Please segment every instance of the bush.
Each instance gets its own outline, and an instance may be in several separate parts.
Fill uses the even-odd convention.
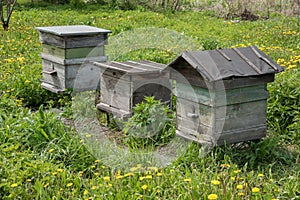
[[[269,85],[268,89],[270,93],[270,97],[268,100],[268,107],[267,114],[268,124],[271,131],[278,135],[279,135],[288,141],[293,144],[299,144],[300,138],[299,129],[300,131],[300,86],[299,82],[300,78],[300,68],[288,70],[278,75],[277,76],[275,82]]]
[[[125,141],[129,147],[151,147],[156,146],[163,145],[169,142],[172,137],[173,139],[175,132],[175,126],[173,121],[174,115],[169,112],[169,108],[165,105],[161,104],[160,100],[155,100],[154,97],[145,97],[145,101],[139,104],[134,107],[134,115],[126,122],[123,130],[126,137]]]

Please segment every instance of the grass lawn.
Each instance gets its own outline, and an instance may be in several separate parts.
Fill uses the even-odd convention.
[[[82,9],[75,9],[61,5],[49,6],[32,5],[20,3],[13,12],[9,31],[0,31],[0,181],[0,196],[4,199],[271,199],[300,199],[300,162],[299,158],[300,146],[300,107],[299,103],[300,93],[300,43],[299,18],[273,15],[267,20],[233,22],[214,17],[211,12],[171,12],[159,13],[142,10],[124,11],[111,9],[105,6],[89,5]],[[61,122],[60,118],[72,118],[72,92],[62,95],[57,95],[44,90],[40,86],[42,68],[40,54],[42,49],[35,27],[74,24],[84,24],[112,30],[105,53],[113,60],[140,60],[145,59],[163,63],[167,63],[174,59],[182,50],[189,49],[241,47],[251,45],[255,45],[285,68],[284,72],[276,76],[275,82],[268,85],[270,96],[268,103],[268,132],[266,138],[258,142],[248,142],[242,145],[234,145],[214,148],[205,156],[201,156],[201,148],[198,144],[189,143],[186,151],[170,164],[163,167],[158,166],[150,161],[136,164],[126,169],[114,167],[104,162],[104,158],[87,150],[84,140],[75,133],[73,128]],[[58,114],[51,108],[58,108],[63,111]],[[135,45],[126,41],[135,38]]]

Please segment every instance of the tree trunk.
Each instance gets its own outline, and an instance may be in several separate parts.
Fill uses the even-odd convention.
[[[4,23],[2,24],[4,31],[8,31],[9,26],[8,23]]]

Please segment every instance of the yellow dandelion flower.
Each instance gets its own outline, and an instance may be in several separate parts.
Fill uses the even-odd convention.
[[[235,177],[230,177],[230,178],[233,182],[235,179]]]
[[[226,168],[230,168],[230,165],[228,164],[221,164],[221,167]]]
[[[219,185],[221,182],[217,180],[213,180],[210,182],[214,185]]]
[[[29,80],[25,80],[25,84],[29,84],[31,81]]]
[[[184,181],[187,182],[191,182],[191,178],[185,178]]]
[[[44,188],[48,187],[49,185],[49,183],[45,183],[47,184],[44,184]]]
[[[264,177],[264,175],[262,174],[258,174],[258,177]]]
[[[80,177],[83,176],[83,171],[80,171],[79,174]]]
[[[63,172],[63,169],[57,169],[57,172]]]
[[[139,177],[140,182],[141,181],[145,179],[145,177]]]
[[[216,200],[218,198],[217,194],[209,194],[208,196],[208,200]]]
[[[94,169],[97,167],[94,165],[92,165],[91,168]]]
[[[159,189],[157,189],[157,193],[160,193],[162,191]]]
[[[126,173],[125,175],[124,173],[124,177],[133,176],[135,175],[132,173]]]
[[[17,60],[18,61],[22,63],[24,62],[25,58],[23,57],[18,57]]]
[[[110,181],[110,177],[106,176],[102,178],[106,181]]]
[[[89,193],[88,190],[85,189],[83,194],[86,195],[90,194]]]
[[[93,162],[98,163],[100,162],[100,160],[96,160]]]
[[[108,184],[109,187],[112,187],[112,184]]]
[[[243,196],[246,195],[242,192],[240,192],[236,195],[241,196]]]
[[[148,179],[152,179],[152,175],[148,175],[144,178]]]
[[[234,170],[235,175],[236,174],[241,172],[241,170]]]
[[[162,176],[162,173],[158,173],[155,175],[159,176]]]
[[[173,173],[174,171],[174,169],[171,169],[170,172]]]
[[[237,185],[237,189],[241,189],[239,190],[243,189],[243,185]]]
[[[55,176],[59,173],[57,172],[53,172],[52,175]]]
[[[10,187],[14,188],[18,186],[18,184],[17,183],[13,183],[13,185],[12,183]]]
[[[33,180],[30,179],[26,179],[26,182],[31,182]]]
[[[97,186],[91,186],[93,187],[90,189],[95,190],[97,189]]]
[[[121,179],[125,176],[119,175],[118,175],[117,174],[116,179]]]
[[[143,185],[141,188],[144,190],[145,190],[149,187],[147,185]]]
[[[70,187],[74,184],[73,183],[69,183],[65,186]]]
[[[51,153],[55,150],[53,149],[49,149],[48,152]]]
[[[94,173],[95,176],[99,176],[99,173],[95,172],[97,173]]]
[[[260,191],[260,189],[256,187],[254,187],[253,189],[252,187],[252,192],[255,193],[261,192]]]

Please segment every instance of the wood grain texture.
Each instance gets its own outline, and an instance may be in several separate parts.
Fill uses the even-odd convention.
[[[64,59],[68,59],[81,58],[95,57],[104,56],[104,48],[103,46],[93,47],[86,47],[78,48],[66,49],[53,46],[45,44],[42,45],[43,49],[43,53],[46,54],[50,54],[50,55]]]
[[[91,47],[102,46],[107,44],[108,35],[106,34],[100,34],[84,36],[70,36],[68,37],[60,36],[44,32],[39,32],[39,38],[42,43],[66,49],[84,47]]]

